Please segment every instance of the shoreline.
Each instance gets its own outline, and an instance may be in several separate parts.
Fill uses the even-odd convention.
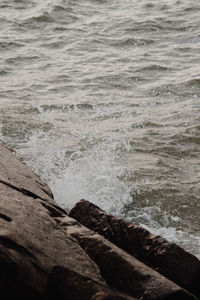
[[[23,299],[51,299],[91,300],[116,299],[198,299],[200,295],[199,281],[200,277],[200,262],[196,257],[175,244],[150,233],[141,227],[108,214],[93,204],[85,200],[78,202],[68,215],[63,209],[58,206],[49,187],[23,163],[19,161],[7,147],[0,145],[0,176],[1,196],[0,221],[1,225],[0,246],[0,275],[1,279],[0,286],[3,292],[7,294],[7,300],[17,296]]]

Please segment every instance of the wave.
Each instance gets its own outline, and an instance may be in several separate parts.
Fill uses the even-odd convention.
[[[127,28],[126,29],[127,32],[131,32],[146,31],[146,32],[151,31],[165,30],[166,28],[161,24],[155,21],[144,21],[140,22],[136,22],[131,26]]]
[[[192,144],[200,145],[200,135],[195,136],[194,134],[189,134],[191,135],[187,134],[188,135],[184,134],[180,134],[178,135],[174,135],[170,138],[174,141],[180,145],[189,145],[191,148]],[[195,131],[198,132],[198,130]]]
[[[41,58],[40,57],[35,55],[36,56],[22,56],[10,57],[6,59],[5,58],[5,63],[9,65],[15,64],[16,65],[23,63],[28,63],[37,61]]]
[[[128,39],[118,40],[120,41],[115,41],[111,42],[111,45],[114,46],[118,47],[133,46],[138,46],[149,45],[154,43],[154,40],[150,39],[140,39],[126,38]]]
[[[21,26],[23,26],[30,25],[34,27],[34,25],[35,23],[39,25],[41,24],[50,23],[54,22],[55,21],[53,17],[47,12],[46,11],[42,13],[41,14],[36,16],[32,16],[28,18],[27,18],[21,22]]]
[[[193,79],[185,81],[186,80],[178,80],[174,79],[174,84],[172,84],[172,79],[168,84],[166,83],[164,84],[159,86],[159,83],[156,83],[155,86],[148,88],[148,92],[151,96],[156,97],[170,97],[168,96],[175,97],[182,97],[185,99],[189,98],[187,97],[192,97],[196,98],[199,93],[200,84],[200,80],[198,79]]]
[[[137,124],[139,123],[133,124],[132,123],[131,128],[156,128],[163,127],[162,124],[155,123],[155,122],[146,121],[142,123]]]
[[[198,6],[189,6],[191,7],[187,7],[182,10],[185,12],[198,12],[200,9],[200,7]]]
[[[71,111],[86,110],[92,110],[94,107],[94,105],[89,103],[80,103],[78,104],[59,105],[54,104],[48,105],[41,105],[41,110],[44,111],[58,111],[67,112]]]
[[[33,22],[31,21],[39,23],[53,22],[54,20],[51,15],[47,12],[44,12],[44,13],[38,16],[35,16],[25,21]]]
[[[0,76],[5,76],[10,73],[8,72],[10,71],[5,70],[1,69],[3,70],[0,70]]]
[[[121,168],[116,161],[116,156],[115,149],[117,145],[113,144],[102,143],[96,144],[92,140],[90,149],[85,149],[83,144],[80,150],[73,150],[67,146],[70,142],[70,136],[66,140],[67,144],[64,145],[64,137],[60,135],[60,142],[58,139],[56,144],[49,136],[44,137],[44,132],[34,132],[26,143],[26,148],[18,150],[18,155],[20,155],[44,180],[48,181],[57,202],[67,210],[71,209],[81,198],[85,198],[108,211],[115,213],[122,211],[125,204],[132,200],[129,194],[130,189],[127,184],[119,179]],[[75,132],[80,135],[84,134],[84,127],[82,132]],[[61,142],[64,147],[59,147]],[[80,145],[81,141],[79,141],[79,147]]]
[[[172,69],[168,67],[155,64],[154,65],[150,65],[146,67],[141,68],[139,71],[169,71]]]
[[[60,5],[55,5],[52,10],[52,12],[56,11],[54,12],[58,12],[62,11],[61,12],[63,11],[66,12],[64,11],[69,12],[73,12],[72,8],[70,7],[64,7]]]
[[[191,79],[186,82],[185,81],[186,86],[191,87],[199,87],[200,89],[200,78],[194,78],[196,79]]]
[[[0,50],[10,50],[10,49],[12,50],[14,48],[19,48],[24,46],[24,43],[15,42],[11,41],[1,41],[0,44]]]

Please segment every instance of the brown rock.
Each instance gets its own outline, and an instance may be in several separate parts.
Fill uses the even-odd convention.
[[[61,226],[66,229],[67,233],[75,238],[93,261],[95,261],[99,268],[103,277],[109,285],[109,286],[138,299],[186,299],[196,299],[195,297],[184,290],[177,285],[141,262],[104,238],[78,223],[66,216],[66,217],[57,218]]]
[[[102,283],[103,281],[99,273],[98,268],[81,248],[76,240],[66,234],[58,225],[54,218],[60,213],[53,207],[49,206],[47,207],[45,202],[40,199],[35,199],[11,188],[4,184],[0,184],[0,210],[1,214],[0,221],[0,260],[5,266],[5,262],[16,267],[21,277],[21,282],[24,282],[32,288],[36,289],[39,293],[43,294],[49,274],[54,266],[58,265],[69,268],[81,274],[85,274],[85,272],[95,280]],[[52,217],[52,212],[56,211]]]
[[[200,297],[200,261],[193,255],[187,252],[177,245],[169,242],[163,238],[152,234],[143,228],[135,225],[131,223],[108,214],[93,204],[85,200],[81,200],[70,212],[70,216],[74,218],[85,226],[107,238],[107,239],[143,262],[179,285],[190,291]]]
[[[46,286],[49,275],[54,267],[59,265],[75,272],[81,276],[87,276],[99,284],[106,285],[96,264],[92,261],[74,238],[66,234],[66,231],[56,222],[56,217],[61,217],[66,215],[64,211],[57,206],[51,197],[51,193],[49,189],[45,184],[41,183],[40,179],[23,164],[18,161],[8,150],[0,145],[0,290],[4,292],[6,296],[5,299],[11,299],[18,296],[21,299],[47,299],[46,290]]]
[[[6,148],[0,145],[0,182],[5,184],[34,198],[39,198],[48,201],[52,204],[56,204],[52,201],[53,195],[48,186],[41,181],[39,177],[32,172],[28,167],[18,160],[14,154]]]
[[[99,283],[95,281],[91,278],[86,276],[81,275],[69,269],[57,266],[53,268],[48,280],[47,291],[50,300],[58,300],[56,299],[65,300],[96,300],[134,300],[135,298],[130,297],[112,289],[105,285]]]
[[[67,216],[64,210],[58,207],[52,198],[52,194],[48,187],[40,181],[40,179],[23,164],[19,162],[10,151],[0,145],[0,286],[1,296],[8,300],[16,298],[23,300],[76,300],[98,300],[102,299],[113,300],[130,300],[135,298],[142,299],[196,299],[184,290],[158,273],[151,269],[98,234],[81,225],[75,220]]]

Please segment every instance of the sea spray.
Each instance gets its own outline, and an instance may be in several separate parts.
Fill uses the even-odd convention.
[[[104,143],[95,145],[90,149],[86,151],[69,151],[68,149],[62,148],[47,136],[40,132],[41,133],[34,133],[26,144],[26,148],[22,151],[19,150],[18,153],[36,173],[40,174],[43,180],[47,181],[53,192],[56,200],[61,206],[67,210],[71,209],[82,197],[89,200],[110,212],[119,213],[123,211],[124,206],[132,201],[130,193],[131,188],[128,182],[120,180],[120,176],[123,171],[121,167],[117,164],[116,157],[117,155],[112,148],[116,149],[116,144],[111,145]]]

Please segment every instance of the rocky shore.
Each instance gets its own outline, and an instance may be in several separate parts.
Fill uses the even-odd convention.
[[[147,230],[108,214],[93,204],[85,200],[81,200],[71,211],[69,215],[57,205],[49,188],[5,146],[0,145],[0,287],[2,299],[11,299],[16,298],[30,300],[97,300],[170,299],[200,299],[200,262],[197,258],[180,247],[148,232]]]

